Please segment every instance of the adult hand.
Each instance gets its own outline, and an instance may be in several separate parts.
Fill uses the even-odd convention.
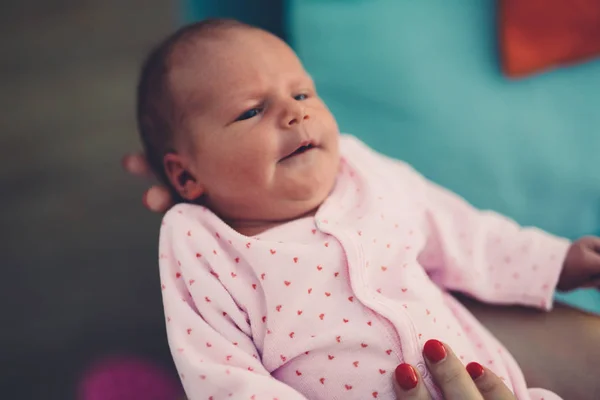
[[[142,202],[148,210],[159,213],[164,213],[170,208],[173,203],[173,200],[171,194],[167,188],[162,185],[153,185],[145,191]],[[124,157],[122,163],[125,170],[134,176],[143,177],[152,177],[154,176],[149,165],[148,164],[145,157],[142,153],[136,153],[134,154],[129,154]]]
[[[475,362],[470,363],[465,367],[448,346],[436,340],[430,340],[425,344],[423,352],[428,369],[443,395],[445,400],[516,400],[516,398],[499,377],[488,369]],[[432,398],[425,386],[417,369],[408,364],[401,364],[395,370],[395,387],[397,400],[431,400]]]

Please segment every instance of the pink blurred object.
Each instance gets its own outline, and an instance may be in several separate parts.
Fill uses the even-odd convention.
[[[78,386],[77,400],[175,400],[182,398],[183,392],[179,381],[162,368],[150,362],[134,357],[115,356],[106,358],[93,364],[84,374],[82,379]]]

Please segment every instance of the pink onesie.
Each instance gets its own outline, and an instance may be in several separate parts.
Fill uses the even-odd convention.
[[[341,137],[342,162],[335,188],[314,217],[299,219],[250,238],[237,233],[205,207],[180,203],[164,216],[160,238],[160,271],[168,337],[174,360],[189,399],[263,399],[267,400],[332,399],[395,399],[391,377],[398,363],[407,362],[418,368],[435,400],[442,398],[425,367],[421,351],[425,342],[432,337],[448,343],[463,362],[477,361],[500,375],[519,399],[559,399],[547,390],[527,388],[521,371],[507,350],[447,291],[455,290],[493,304],[518,304],[549,309],[569,242],[534,228],[522,228],[498,214],[476,210],[459,197],[427,181],[406,164],[379,155],[351,136]]]

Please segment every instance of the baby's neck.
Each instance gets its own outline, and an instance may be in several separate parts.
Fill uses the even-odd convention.
[[[224,221],[229,225],[236,231],[241,234],[247,236],[255,236],[260,234],[268,230],[292,221],[297,220],[303,218],[311,217],[315,215],[318,209],[318,207],[304,214],[294,218],[286,220],[268,221],[239,221],[241,220],[233,221]]]

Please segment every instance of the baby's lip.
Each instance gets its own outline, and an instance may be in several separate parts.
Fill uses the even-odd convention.
[[[315,148],[318,146],[311,140],[304,140],[290,152],[287,155],[280,159],[280,161],[283,161],[296,155],[304,153],[304,152]]]

